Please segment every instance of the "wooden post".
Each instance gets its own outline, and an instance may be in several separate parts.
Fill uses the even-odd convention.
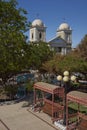
[[[54,93],[52,93],[52,121],[54,117]]]
[[[36,103],[36,91],[34,87],[34,106]]]

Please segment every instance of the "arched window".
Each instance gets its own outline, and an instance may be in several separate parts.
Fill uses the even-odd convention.
[[[41,40],[42,36],[41,31],[39,34],[39,37]]]
[[[33,32],[32,34],[32,40],[33,38]]]

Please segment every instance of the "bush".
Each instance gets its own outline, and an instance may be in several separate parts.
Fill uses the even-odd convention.
[[[34,83],[33,81],[28,81],[26,84],[26,89],[27,93],[32,92],[33,91],[33,87]]]
[[[7,85],[9,86],[5,86],[5,92],[6,92],[9,97],[10,95],[10,98],[14,98],[15,94],[16,95],[18,88],[18,86],[16,85]]]

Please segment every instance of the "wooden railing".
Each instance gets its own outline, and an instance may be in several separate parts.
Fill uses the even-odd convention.
[[[71,114],[70,113],[69,118],[74,118],[72,117],[78,116],[80,119],[72,123],[72,122],[69,124],[67,129],[70,130],[74,130],[76,127],[76,130],[87,130],[87,115],[85,115],[81,113],[74,113],[76,114]],[[78,121],[79,121],[79,122],[78,123]]]
[[[79,112],[78,115],[79,117],[85,120],[87,120],[87,115],[84,114]]]
[[[52,115],[52,105],[50,103],[46,102],[45,101],[45,105],[43,107],[43,112],[44,112],[50,115],[51,117]]]
[[[69,118],[72,118],[77,116],[78,114],[79,113],[75,113],[73,114],[69,114]]]
[[[44,98],[44,102],[43,111],[51,116],[52,116],[52,109],[53,109],[53,113],[54,117],[59,117],[57,116],[61,115],[61,111],[63,111],[64,107],[57,103],[55,103],[49,100],[45,99]],[[54,108],[52,108],[52,107],[53,107]]]
[[[51,101],[47,99],[44,99],[44,103],[47,103],[52,105],[53,102],[53,106],[59,108],[57,109],[62,109],[63,111],[64,107],[64,105],[63,107],[60,103],[56,103]]]

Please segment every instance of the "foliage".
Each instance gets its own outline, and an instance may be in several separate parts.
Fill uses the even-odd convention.
[[[66,70],[68,70],[70,72],[83,72],[87,71],[87,62],[77,53],[72,53],[74,52],[70,53],[69,55],[64,56],[58,55],[54,56],[54,58],[52,60],[48,61],[44,64],[43,65],[43,69],[44,69],[49,72],[53,72],[56,73],[61,74]]]
[[[65,56],[62,62],[61,61],[59,65],[62,66],[63,70],[62,68],[63,72],[65,70],[67,70],[71,72],[84,72],[85,71],[87,67],[87,63],[85,61],[82,57],[80,57],[78,53],[72,53],[70,54]],[[63,61],[63,65],[62,63]]]
[[[26,83],[26,91],[29,92],[33,91],[33,86],[34,82],[30,80]]]
[[[56,56],[58,55],[54,55],[54,56],[51,60],[47,61],[44,63],[43,62],[42,68],[43,70],[49,72],[50,73],[54,72],[55,74],[56,70],[56,67],[57,61],[61,59],[63,57],[60,55]]]
[[[77,50],[79,54],[80,52],[81,57],[85,59],[87,62],[87,34],[86,34],[83,39],[82,39],[80,43],[77,47]]]
[[[69,104],[69,108],[72,108],[74,110],[78,110],[78,104],[77,103],[73,103],[73,102]],[[84,106],[79,104],[79,111],[83,113],[87,113],[87,108]]]
[[[20,8],[17,7],[17,1],[15,0],[1,0],[0,3],[0,75],[3,79],[5,83],[6,79],[10,74],[16,72],[14,71],[22,70],[24,66],[23,61],[23,47],[25,46],[26,42],[26,36],[23,34],[27,31],[28,27],[28,24],[26,16],[25,16],[27,13],[24,9]]]
[[[7,81],[8,77],[9,78],[15,73],[22,70],[27,70],[31,68],[36,69],[40,69],[41,65],[42,67],[42,63],[43,63],[51,58],[53,54],[50,50],[47,44],[40,41],[39,43],[25,44],[27,43],[26,40],[27,40],[25,35],[23,34],[29,29],[30,21],[28,24],[26,16],[27,12],[23,9],[22,8],[18,8],[18,4],[16,0],[1,0],[0,3],[0,76],[5,84],[6,80]]]
[[[66,55],[67,56],[56,55],[50,60],[44,63],[43,64],[43,68],[42,66],[43,70],[44,70],[48,72],[61,74],[66,70],[70,71],[71,72],[80,72],[85,74],[86,72],[87,74],[87,35],[85,35],[81,42],[77,47],[76,50]]]
[[[7,94],[7,96],[8,94],[10,98],[14,98],[15,94],[16,95],[18,87],[17,85],[8,85],[7,87],[6,85],[4,89]]]
[[[79,88],[80,84],[80,83],[76,81],[77,82],[71,82],[70,87],[71,85],[71,90],[69,91],[73,90],[77,90]]]
[[[43,62],[44,64],[44,62],[49,60],[49,58],[50,60],[53,55],[53,53],[48,46],[48,44],[43,42],[38,42],[40,43],[30,43],[30,44],[26,46],[26,52],[25,56],[27,59],[27,66],[25,67],[30,68],[30,67],[34,69],[39,69],[39,71],[42,65]]]

